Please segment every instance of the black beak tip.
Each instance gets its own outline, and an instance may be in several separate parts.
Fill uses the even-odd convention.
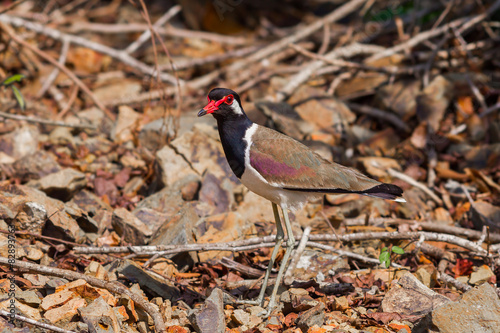
[[[197,116],[200,117],[201,117],[207,114],[207,111],[203,109],[199,111]]]

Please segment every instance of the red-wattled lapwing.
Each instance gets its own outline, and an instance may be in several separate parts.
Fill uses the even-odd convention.
[[[267,315],[274,309],[277,291],[286,265],[295,243],[288,215],[288,210],[294,211],[303,207],[307,201],[316,199],[325,193],[355,193],[375,197],[403,202],[402,189],[397,186],[383,183],[367,177],[356,170],[326,160],[301,143],[285,135],[271,129],[257,125],[250,120],[243,111],[239,95],[230,89],[214,88],[208,95],[208,104],[198,113],[198,117],[211,113],[217,121],[220,138],[229,165],[234,173],[248,189],[271,201],[277,229],[276,241],[259,296],[255,302],[247,302],[263,306],[265,290],[276,256],[284,237],[284,233],[277,206],[281,207],[288,237],[286,250],[268,306]]]

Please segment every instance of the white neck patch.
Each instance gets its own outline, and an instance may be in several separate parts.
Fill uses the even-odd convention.
[[[234,113],[238,115],[243,115],[243,111],[240,106],[238,102],[235,99],[234,101],[230,106]]]
[[[248,128],[246,133],[244,137],[244,141],[246,141],[247,145],[244,158],[245,158],[245,162],[246,170],[253,173],[263,182],[267,184],[268,184],[268,181],[258,172],[251,166],[250,159],[250,151],[252,144],[252,137],[258,129],[258,125],[254,123]]]

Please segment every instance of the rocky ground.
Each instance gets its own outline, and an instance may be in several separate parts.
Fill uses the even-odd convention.
[[[88,6],[85,18],[77,20],[82,5],[71,1],[43,12],[28,0],[0,14],[1,77],[5,79],[0,90],[0,313],[1,330],[16,332],[46,331],[73,332],[411,332],[499,332],[500,312],[497,283],[500,247],[500,142],[498,42],[498,2],[480,4],[464,1],[455,6],[431,4],[423,12],[406,4],[371,3],[355,0],[328,9],[315,1],[305,6],[291,2],[289,7],[304,11],[284,14],[269,4],[246,4],[204,12],[206,21],[197,17],[196,0],[179,5],[151,2],[148,17],[140,4],[95,3]],[[245,110],[253,121],[280,131],[305,143],[325,158],[358,169],[376,179],[403,187],[405,204],[355,195],[328,195],[290,216],[297,243],[279,291],[278,308],[269,316],[261,317],[262,307],[237,304],[257,297],[274,242],[275,226],[270,202],[246,190],[232,173],[222,150],[214,118],[195,116],[206,103],[206,95],[213,86],[225,86],[240,92]],[[155,22],[161,17],[168,22],[153,49],[148,34],[143,46],[124,54],[117,51],[133,45],[147,28],[144,16]],[[262,20],[233,24],[244,11]],[[148,69],[161,68],[161,81],[145,76]],[[54,32],[63,33],[72,45],[66,48]],[[271,280],[272,285],[284,253],[281,249]],[[60,53],[65,67],[52,71]],[[378,26],[377,32],[367,35],[370,24]],[[8,314],[14,306],[18,315],[14,321]],[[177,72],[171,72],[170,61],[176,64]],[[266,13],[276,14],[270,23]]]

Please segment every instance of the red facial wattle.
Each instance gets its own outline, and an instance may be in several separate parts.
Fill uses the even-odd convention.
[[[218,110],[220,105],[223,103],[225,103],[229,105],[232,104],[232,103],[234,99],[233,95],[229,95],[217,101],[213,100],[212,100],[208,97],[209,102],[203,109],[199,111],[198,116],[199,117],[203,116],[207,114],[210,114]]]

